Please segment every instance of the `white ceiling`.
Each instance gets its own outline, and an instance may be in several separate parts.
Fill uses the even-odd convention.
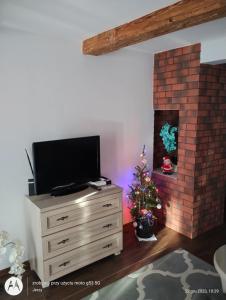
[[[77,0],[0,0],[0,26],[3,28],[7,27],[35,34],[43,35],[75,40],[81,42],[83,39],[139,17],[158,9],[176,2],[171,0]],[[173,33],[141,43],[130,47],[134,49],[147,52],[155,52],[209,39],[214,39],[218,37],[226,36],[226,18],[218,20]]]

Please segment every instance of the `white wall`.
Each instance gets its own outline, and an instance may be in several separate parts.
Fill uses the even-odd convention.
[[[152,56],[125,49],[112,54],[99,57],[82,56],[80,48],[80,41],[58,40],[7,29],[0,29],[0,90],[1,96],[0,119],[0,230],[7,230],[15,238],[20,238],[26,247],[24,212],[24,196],[27,192],[26,181],[31,175],[24,151],[25,147],[31,150],[31,144],[35,141],[83,136],[97,134],[101,135],[101,157],[102,173],[126,189],[132,178],[132,170],[139,160],[139,154],[144,143],[151,148],[153,137],[152,81]],[[0,257],[0,269],[8,266],[7,262]],[[128,221],[128,211],[124,216],[124,222]],[[153,149],[149,148],[150,158]]]
[[[201,59],[201,63],[211,63],[213,64],[226,63],[226,36],[222,36],[224,37],[208,40],[204,40],[202,43]]]

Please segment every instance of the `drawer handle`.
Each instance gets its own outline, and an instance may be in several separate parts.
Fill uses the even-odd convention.
[[[65,239],[57,243],[58,245],[63,244],[64,244],[69,241],[68,237],[67,239]]]
[[[104,248],[102,249],[109,248],[112,246],[112,243],[109,243],[111,244],[106,244],[108,245],[102,247]]]
[[[68,218],[70,216],[65,216],[58,218],[57,221],[62,221]]]
[[[63,263],[58,266],[59,267],[65,267],[68,263],[69,265],[70,261],[67,261]]]
[[[105,225],[104,224],[103,228],[109,228],[114,225],[110,223]]]
[[[105,204],[101,207],[109,207],[113,205],[110,203],[106,204]]]

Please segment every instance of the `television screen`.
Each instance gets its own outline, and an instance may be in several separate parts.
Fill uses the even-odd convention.
[[[51,192],[52,189],[57,187],[72,184],[81,184],[90,181],[98,180],[100,176],[100,136],[92,136],[90,137],[85,137],[69,139],[49,141],[40,142],[36,142],[32,144],[33,152],[33,160],[34,168],[35,186],[36,194],[42,194]]]

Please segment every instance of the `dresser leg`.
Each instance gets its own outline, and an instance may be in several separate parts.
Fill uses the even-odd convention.
[[[115,257],[116,256],[121,254],[121,251],[114,253]]]
[[[51,282],[45,281],[47,282],[42,282],[42,288],[46,288],[49,287],[50,283]]]

